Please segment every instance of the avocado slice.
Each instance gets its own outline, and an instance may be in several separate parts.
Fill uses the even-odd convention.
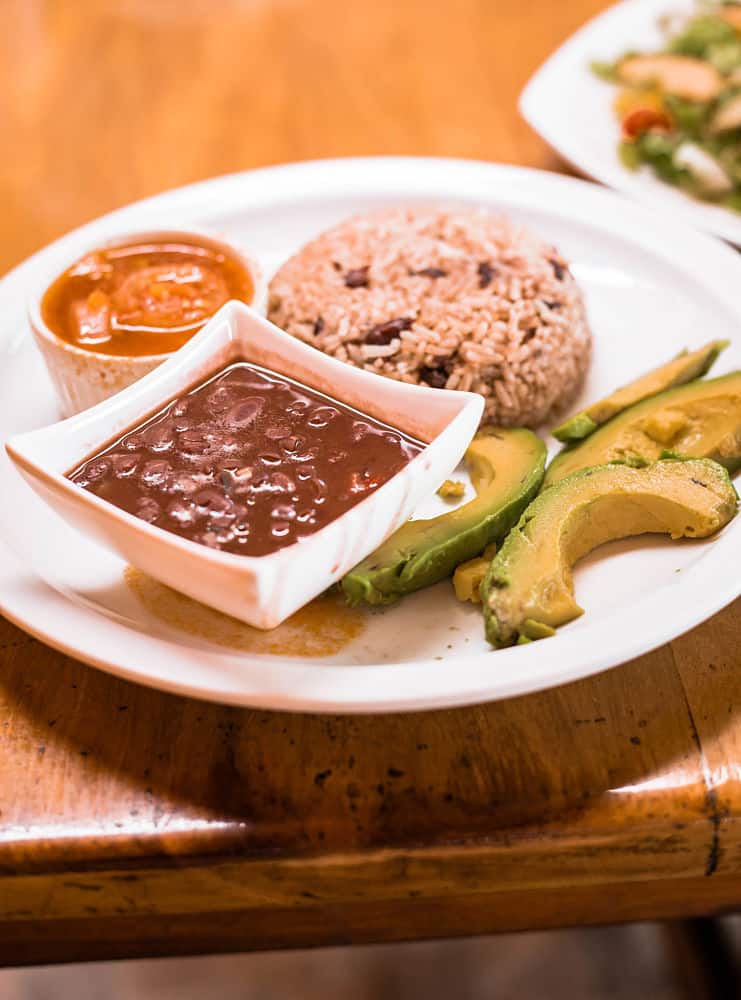
[[[500,541],[515,523],[522,511],[536,494],[543,479],[546,453],[545,444],[528,429],[505,429],[483,427],[469,445],[465,458],[477,497],[460,507],[431,519],[409,521],[342,579],[341,587],[351,604],[365,603],[375,605],[391,603],[403,595],[433,584],[451,575],[457,565],[480,554],[490,543]]]
[[[729,340],[714,340],[693,352],[683,351],[671,361],[647,373],[579,412],[552,431],[553,435],[560,441],[566,443],[583,439],[613,417],[646,398],[701,377],[707,373],[719,355],[729,344]]]
[[[694,381],[651,397],[630,407],[599,428],[585,440],[563,449],[551,462],[546,472],[544,487],[550,486],[579,469],[617,461],[641,465],[657,460],[668,452],[683,457],[711,458],[721,463],[732,473],[741,468],[741,372],[737,371],[714,379]]]
[[[707,538],[731,520],[737,509],[737,496],[726,469],[709,459],[665,460],[640,468],[618,463],[583,469],[548,489],[529,505],[495,557],[482,586],[486,637],[496,648],[552,635],[555,628],[583,614],[574,597],[571,567],[581,558],[606,541],[652,532],[668,533],[673,537]]]

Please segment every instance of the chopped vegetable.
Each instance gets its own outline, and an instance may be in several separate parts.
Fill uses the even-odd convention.
[[[619,145],[618,153],[622,163],[629,169],[635,171],[640,167],[642,162],[638,147],[633,141],[624,141]]]
[[[717,160],[696,143],[684,142],[676,150],[674,154],[674,162],[677,167],[686,169],[695,179],[701,190],[709,194],[727,194],[733,190],[733,182]]]
[[[691,102],[673,95],[665,95],[665,105],[667,112],[673,120],[677,132],[681,132],[686,137],[701,138],[711,116],[712,103]]]
[[[671,40],[668,47],[671,52],[703,59],[707,59],[709,50],[719,44],[735,41],[737,36],[733,26],[723,17],[709,15],[695,17],[687,23],[683,30]]]
[[[616,114],[622,119],[629,115],[633,111],[641,109],[650,109],[658,111],[666,111],[666,96],[659,91],[651,88],[637,88],[628,87],[620,90],[614,104]]]
[[[650,164],[659,177],[668,182],[681,186],[685,186],[691,182],[692,175],[675,160],[674,156],[678,143],[674,136],[666,136],[656,133],[649,132],[640,137],[637,141],[638,154],[641,162]]]
[[[738,94],[729,101],[718,108],[711,121],[709,126],[710,132],[715,134],[730,131],[741,127],[741,94]]]
[[[618,156],[625,167],[634,171],[647,166],[662,180],[693,196],[718,203],[734,211],[741,211],[741,2],[724,3],[713,0],[698,0],[698,17],[664,17],[660,22],[667,38],[662,50],[647,52],[628,52],[613,62],[592,63],[593,71],[602,79],[620,86],[615,102],[615,112],[622,128]]]
[[[444,499],[457,499],[465,496],[465,483],[459,481],[445,480],[437,490],[437,495]]]
[[[487,573],[492,560],[496,554],[497,548],[496,544],[491,544],[484,550],[483,554],[459,565],[454,572],[452,580],[456,598],[462,602],[481,603],[481,597],[480,588]]]
[[[617,72],[615,64],[607,62],[597,61],[593,61],[590,66],[591,70],[597,76],[609,82],[613,83],[618,82],[619,78]]]
[[[635,138],[650,130],[671,131],[672,123],[666,112],[645,108],[640,108],[633,111],[624,118],[622,124],[623,133],[628,138]]]

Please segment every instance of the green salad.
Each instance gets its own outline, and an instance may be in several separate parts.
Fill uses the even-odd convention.
[[[660,50],[627,52],[614,63],[593,63],[594,72],[619,88],[614,105],[621,127],[620,157],[625,166],[634,170],[647,165],[660,179],[692,195],[741,212],[741,2],[701,4],[696,15],[679,22],[673,17],[665,22],[666,44]]]

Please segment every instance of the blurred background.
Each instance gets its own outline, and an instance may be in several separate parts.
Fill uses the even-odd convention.
[[[1,0],[4,27],[0,39],[0,274],[66,230],[130,201],[209,176],[292,160],[367,154],[414,154],[477,158],[565,170],[516,114],[516,97],[533,71],[575,28],[607,5],[602,0],[538,1],[525,4],[520,0],[376,0],[371,4],[348,0]],[[0,971],[1,1000],[151,1000],[306,998],[473,1000],[486,997],[653,999],[733,995],[726,971],[741,959],[741,925],[730,917],[705,940],[702,928],[643,925],[534,933],[465,940],[240,956],[139,961]]]
[[[223,1000],[318,1000],[329,997],[335,1000],[472,1000],[522,998],[529,1000],[700,1000],[737,997],[735,985],[723,968],[726,957],[741,971],[741,920],[731,917],[722,923],[723,938],[705,948],[705,959],[692,957],[697,939],[654,924],[496,936],[475,939],[236,956],[118,962],[0,972],[0,997],[6,1000],[196,1000],[213,996]]]
[[[555,45],[604,4],[597,0],[561,5],[538,0],[526,16],[517,0],[460,0],[455,5],[419,0],[378,0],[373,5],[343,0],[1,0],[4,19],[14,28],[0,34],[0,133],[5,156],[0,167],[0,272],[68,229],[133,200],[206,177],[285,161],[369,154],[420,154],[559,165],[513,110],[522,85]]]

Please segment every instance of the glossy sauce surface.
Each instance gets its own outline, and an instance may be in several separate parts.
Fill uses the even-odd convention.
[[[236,362],[176,400],[87,461],[69,476],[72,481],[145,521],[202,544],[237,554],[261,556],[296,542],[323,527],[385,483],[425,447],[402,432],[287,377],[244,362]]]
[[[238,258],[214,247],[180,238],[161,242],[141,242],[94,251],[78,261],[57,278],[44,295],[41,306],[42,319],[54,333],[80,348],[115,356],[147,356],[168,353],[179,348],[204,325],[217,310],[231,298],[251,303],[254,289],[251,276],[246,267]]]

